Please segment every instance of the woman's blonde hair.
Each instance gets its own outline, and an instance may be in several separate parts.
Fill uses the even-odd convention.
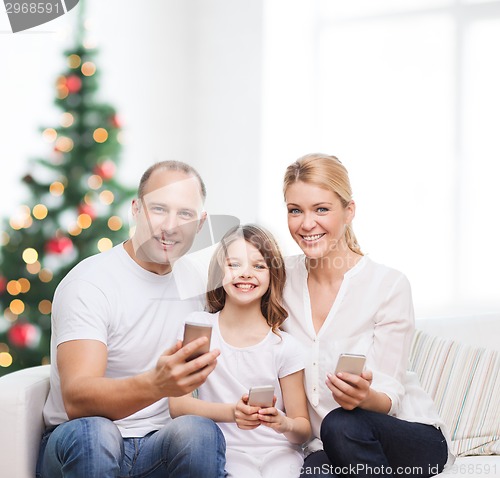
[[[352,201],[352,192],[347,170],[335,156],[317,153],[314,153],[303,156],[286,168],[283,186],[284,197],[289,186],[298,181],[314,185],[333,192],[338,196],[344,208]],[[347,224],[345,235],[346,243],[351,250],[359,255],[363,255],[355,235],[351,224]]]
[[[238,239],[243,239],[257,249],[263,257],[269,270],[270,280],[268,289],[261,299],[261,311],[275,334],[288,315],[282,305],[283,291],[286,279],[286,275],[283,257],[276,241],[272,235],[262,227],[252,224],[247,225],[237,226],[231,229],[225,234],[213,255],[210,263],[208,276],[207,307],[209,312],[214,313],[223,309],[226,299],[226,293],[223,287],[223,281],[228,254],[227,251],[229,246]]]

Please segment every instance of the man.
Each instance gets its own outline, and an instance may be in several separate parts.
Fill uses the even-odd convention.
[[[141,178],[138,195],[131,205],[136,225],[132,238],[108,251],[82,261],[59,284],[53,301],[51,355],[51,389],[43,412],[48,431],[43,435],[37,469],[40,478],[74,477],[83,478],[134,477],[224,477],[224,438],[219,428],[211,420],[188,416],[170,420],[167,397],[189,393],[202,384],[215,366],[219,351],[212,351],[186,363],[186,358],[206,343],[207,338],[201,338],[183,347],[176,340],[179,324],[188,313],[203,308],[199,298],[181,300],[174,265],[190,248],[206,217],[203,207],[206,191],[199,174],[187,164],[168,160],[151,166]]]

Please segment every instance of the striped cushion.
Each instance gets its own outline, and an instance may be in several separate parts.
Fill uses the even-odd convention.
[[[448,427],[452,441],[453,453],[458,456],[500,454],[500,355],[498,351],[476,348],[448,339],[430,336],[418,330],[414,339],[410,356],[410,368],[416,372],[424,389],[433,397],[441,416]]]

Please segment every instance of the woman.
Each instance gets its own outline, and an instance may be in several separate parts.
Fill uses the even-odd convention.
[[[415,375],[406,371],[414,327],[414,317],[410,286],[405,276],[398,271],[376,263],[362,253],[351,226],[356,211],[347,171],[336,157],[311,153],[287,167],[284,180],[284,194],[288,212],[289,232],[305,254],[287,258],[287,282],[284,295],[285,306],[290,314],[283,328],[300,340],[307,350],[305,384],[314,439],[308,444],[302,476],[340,476],[345,475],[382,477],[397,475],[427,477],[439,473],[452,456],[442,431],[443,423],[436,412],[432,401],[421,388]],[[342,352],[366,355],[366,369],[359,375],[334,372],[338,358]]]

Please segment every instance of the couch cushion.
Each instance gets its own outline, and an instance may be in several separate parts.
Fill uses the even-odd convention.
[[[447,425],[451,436],[453,453],[458,456],[500,454],[500,353],[496,351],[471,346],[449,339],[431,336],[417,329],[410,356],[410,368],[416,372],[424,389],[432,396],[443,419]]]

